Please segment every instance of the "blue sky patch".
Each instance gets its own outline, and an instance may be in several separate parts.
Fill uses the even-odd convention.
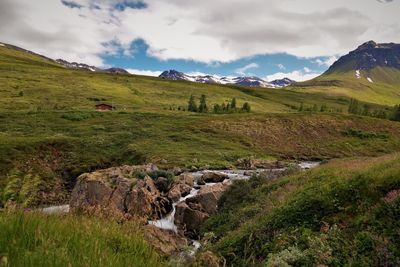
[[[310,73],[322,73],[329,67],[320,63],[328,59],[323,57],[315,58],[299,58],[285,53],[260,55],[251,57],[243,58],[228,63],[217,62],[210,64],[189,60],[174,59],[168,60],[160,60],[147,54],[148,46],[141,38],[132,43],[127,54],[119,47],[117,54],[105,54],[102,57],[107,65],[121,67],[127,69],[131,69],[155,71],[162,71],[172,69],[188,73],[202,73],[223,76],[257,76],[263,78],[276,73],[289,73],[295,71],[299,71],[305,74]],[[116,43],[109,45],[118,46]]]
[[[61,0],[62,4],[70,8],[76,8],[81,9],[83,6],[73,1]]]
[[[114,5],[114,8],[120,11],[124,11],[127,8],[138,9],[142,9],[147,8],[147,4],[145,2],[141,1],[137,1],[123,0]]]

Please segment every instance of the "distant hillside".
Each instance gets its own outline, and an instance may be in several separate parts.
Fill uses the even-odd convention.
[[[356,98],[368,102],[392,105],[400,103],[400,44],[389,43],[381,44],[370,41],[361,45],[356,49],[348,54],[340,58],[322,75],[312,80],[297,84],[296,88],[303,88],[310,92],[317,92],[332,95],[341,95]]]
[[[288,78],[279,79],[268,82],[258,77],[253,76],[247,77],[220,77],[209,75],[203,75],[193,76],[174,70],[169,70],[163,72],[159,77],[161,78],[173,80],[188,81],[201,83],[218,84],[226,84],[244,86],[254,87],[275,88],[283,88],[295,83],[296,82]]]

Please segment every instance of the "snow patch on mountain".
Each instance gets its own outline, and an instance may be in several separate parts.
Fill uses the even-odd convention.
[[[370,83],[374,83],[372,79],[369,77],[367,77],[367,79]]]
[[[356,78],[359,79],[361,78],[360,70],[356,70]]]
[[[5,45],[2,43],[0,43],[0,46],[4,47]]]

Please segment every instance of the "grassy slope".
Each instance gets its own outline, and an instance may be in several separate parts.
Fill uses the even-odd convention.
[[[221,197],[219,213],[208,220],[203,230],[209,240],[215,240],[208,247],[228,260],[228,265],[241,266],[315,266],[319,265],[340,266],[398,266],[400,262],[400,251],[398,245],[400,241],[399,227],[400,209],[400,154],[393,154],[377,158],[360,158],[348,160],[337,160],[316,169],[275,181],[267,181],[263,179],[255,179],[237,182]]]
[[[68,216],[59,217],[34,214],[10,214],[0,213],[0,266],[7,266],[113,266],[135,266],[148,267],[165,266],[161,259],[153,249],[143,240],[143,236],[138,226],[133,223],[119,224],[115,222],[98,218],[94,220],[89,218]]]
[[[294,89],[301,92],[318,93],[322,93],[328,96],[335,97],[341,96],[355,98],[366,102],[393,106],[400,103],[400,70],[389,68],[378,67],[368,71],[360,71],[361,78],[357,80],[355,71],[351,70],[347,71],[345,67],[343,72],[338,72],[328,73],[309,81],[303,83],[299,83]],[[366,79],[369,77],[373,80],[373,84]]]
[[[112,165],[149,162],[162,163],[167,166],[225,166],[242,157],[323,158],[340,157],[352,155],[375,155],[399,149],[398,124],[380,120],[331,114],[294,114],[292,108],[303,102],[305,107],[325,104],[332,110],[341,109],[346,110],[348,99],[341,97],[331,97],[318,93],[314,94],[282,90],[199,84],[187,82],[177,82],[141,76],[94,73],[63,68],[51,61],[25,52],[0,46],[0,193],[5,191],[8,195],[27,204],[38,205],[59,201],[63,202],[68,196],[64,193],[73,186],[75,177],[83,172]],[[170,106],[185,106],[190,94],[207,94],[209,104],[225,102],[236,96],[239,106],[245,101],[251,102],[253,114],[203,115],[180,111],[169,111]],[[361,140],[357,137],[345,137],[341,133],[349,128],[366,131],[387,132],[387,139],[374,138]],[[95,99],[117,105],[118,112],[102,114],[94,112]],[[15,194],[23,189],[25,196]]]

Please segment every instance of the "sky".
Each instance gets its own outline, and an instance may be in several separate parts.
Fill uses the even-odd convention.
[[[111,67],[122,67],[136,74],[156,76],[165,70],[174,69],[190,74],[210,74],[220,76],[256,76],[269,80],[287,77],[299,81],[308,80],[321,74],[339,57],[347,53],[366,41],[373,40],[377,42],[400,42],[400,0],[197,0],[0,0],[0,42],[12,44],[55,59],[61,58],[66,60],[89,64],[104,68]]]

